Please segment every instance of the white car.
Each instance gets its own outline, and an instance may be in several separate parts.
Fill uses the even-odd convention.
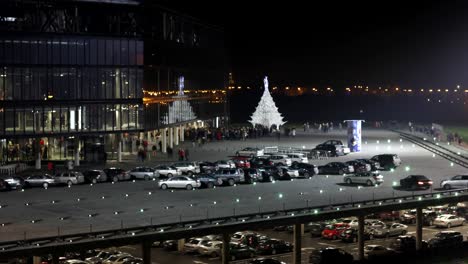
[[[453,226],[459,226],[464,225],[465,221],[465,219],[457,216],[455,215],[447,214],[443,214],[439,216],[433,222],[436,227],[443,227],[450,228]]]
[[[365,172],[363,173],[359,173],[346,175],[343,179],[345,183],[350,184],[365,184],[369,186],[373,186],[374,185],[383,183],[383,176],[377,172]]]
[[[236,152],[236,156],[247,156],[251,157],[260,156],[264,155],[264,151],[263,149],[248,147],[245,148]]]
[[[198,252],[199,247],[205,242],[208,241],[206,238],[198,237],[193,237],[195,238],[191,238],[184,244],[183,251],[186,252]]]
[[[454,189],[461,188],[468,188],[468,175],[457,175],[448,180],[443,180],[440,185],[442,187],[440,188],[449,189],[456,188]]]
[[[199,180],[195,180],[189,177],[185,176],[176,176],[166,180],[160,181],[158,183],[159,188],[163,189],[174,188],[181,188],[189,190],[191,190],[194,188],[198,188],[201,186],[201,182]]]
[[[218,257],[220,254],[222,248],[223,242],[221,241],[204,241],[198,248],[198,253],[205,256],[216,257]]]
[[[187,174],[188,176],[192,176],[193,174],[200,173],[200,168],[198,164],[194,162],[177,162],[173,164],[172,163],[171,167],[174,167],[179,171],[184,174]]]
[[[291,166],[292,164],[292,162],[290,158],[289,159],[287,155],[271,155],[266,157],[275,164],[273,165],[284,166]]]
[[[120,263],[130,258],[134,258],[130,254],[124,253],[121,254],[113,255],[109,257],[102,262],[102,264],[112,264],[118,262]]]
[[[302,153],[289,153],[291,154],[287,154],[287,157],[291,159],[292,163],[308,163],[308,159],[306,155]]]
[[[177,170],[177,168],[166,165],[160,165],[154,168],[155,170],[159,175],[159,177],[168,177],[168,178],[182,174],[181,173],[181,172]]]
[[[155,178],[159,176],[157,172],[154,168],[146,167],[137,167],[129,171],[127,171],[127,174],[130,175],[131,179],[140,179],[149,180]]]

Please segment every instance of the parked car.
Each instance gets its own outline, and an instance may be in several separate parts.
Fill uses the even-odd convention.
[[[165,250],[169,251],[173,251],[177,250],[178,246],[178,240],[165,240],[164,242],[163,240],[162,246]]]
[[[414,252],[416,249],[416,238],[417,237],[413,236],[403,235],[405,236],[398,236],[395,240],[391,241],[390,245],[390,249],[391,248],[397,251],[404,252]],[[428,245],[427,241],[424,240],[422,241],[423,245],[422,249],[427,249]]]
[[[84,176],[81,172],[73,171],[68,171],[60,173],[59,173],[55,175],[55,179],[57,183],[62,184],[66,184],[69,186],[73,185],[74,184],[81,184],[85,182],[85,180]]]
[[[205,173],[210,174],[217,170],[216,165],[214,162],[204,161],[203,162],[199,162],[200,173]]]
[[[373,237],[386,237],[404,235],[407,233],[408,226],[398,223],[391,223],[393,224],[388,224],[383,227],[375,228],[371,230],[371,233]]]
[[[347,165],[353,166],[354,172],[357,173],[365,173],[371,171],[371,165],[360,161],[355,160],[345,162],[346,166]]]
[[[55,180],[55,178],[48,174],[35,174],[37,175],[32,175],[27,177],[24,179],[24,183],[25,187],[35,187],[40,186],[46,189],[50,186],[53,186],[58,184]]]
[[[432,226],[435,219],[438,216],[436,212],[429,210],[423,209],[423,224],[425,225]],[[416,222],[416,210],[411,210],[404,212],[400,217],[400,222],[405,223],[415,224]]]
[[[192,176],[193,174],[200,173],[200,168],[198,164],[194,162],[177,162],[171,165],[171,166],[176,168],[179,171],[184,174],[187,174],[188,176]]]
[[[291,153],[287,154],[287,157],[290,158],[293,164],[296,163],[308,163],[308,159],[306,155],[302,153]]]
[[[332,156],[340,156],[345,155],[350,153],[350,149],[343,144],[341,140],[329,140],[325,142],[316,146],[314,150],[322,151],[326,151]]]
[[[248,147],[245,148],[236,152],[236,156],[246,156],[253,157],[260,156],[264,155],[264,151],[263,149]]]
[[[112,168],[108,168],[104,169],[105,174],[106,173],[108,181],[110,181],[114,182],[130,180],[130,175],[124,170],[120,168],[110,167]]]
[[[370,258],[381,256],[391,256],[395,255],[396,252],[393,249],[385,247],[381,245],[366,245],[364,248],[364,255]]]
[[[191,190],[194,188],[198,188],[201,186],[201,182],[192,178],[185,176],[176,176],[166,180],[162,180],[158,182],[159,189],[160,188],[164,190],[170,188],[180,188],[184,189]]]
[[[19,190],[23,189],[24,183],[24,179],[20,177],[16,176],[3,176],[2,179],[8,184],[9,188],[10,189]]]
[[[380,164],[380,168],[379,169],[389,170],[390,169],[395,168],[401,165],[401,160],[397,154],[381,154],[373,157],[370,159],[372,160],[379,163]]]
[[[1,179],[0,180],[0,191],[7,191],[11,190],[10,186],[8,184],[5,180]]]
[[[461,246],[463,242],[463,237],[461,233],[456,231],[444,231],[437,233],[434,237],[434,238],[429,239],[428,244],[429,248],[453,248]]]
[[[173,167],[166,165],[160,165],[155,167],[154,166],[154,170],[157,175],[159,175],[159,178],[164,178],[162,177],[168,178],[182,174],[174,167]]]
[[[286,264],[286,263],[275,259],[269,258],[258,258],[250,261],[249,264]]]
[[[250,159],[250,157],[240,156],[234,156],[230,158],[235,164],[237,168],[249,168],[251,167],[249,159]]]
[[[352,173],[354,172],[354,170],[353,166],[347,165],[345,163],[339,162],[333,162],[326,164],[327,165],[318,166],[319,172],[321,174],[340,174],[338,175]]]
[[[319,170],[317,166],[311,164],[305,163],[293,163],[291,166],[291,168],[299,170],[298,171],[300,176],[303,177],[308,178],[315,175],[319,174]]]
[[[222,241],[205,241],[207,242],[201,244],[198,248],[198,253],[205,256],[209,256],[213,258],[218,257],[220,254],[221,256],[221,251],[223,243]]]
[[[280,180],[290,180],[294,178],[298,178],[300,177],[299,172],[297,169],[289,168],[291,167],[282,166],[278,166],[278,169],[282,171],[282,175],[280,178]]]
[[[412,189],[429,189],[432,185],[434,183],[430,179],[423,175],[410,175],[400,180],[400,186],[401,188]]]
[[[397,219],[400,219],[400,211],[386,211],[388,212],[383,212],[379,213],[379,218],[384,221],[393,221]]]
[[[446,189],[446,190],[454,188],[456,189],[459,188],[468,188],[468,175],[457,175],[448,180],[444,180],[440,183],[440,187]]]
[[[137,167],[127,172],[130,175],[131,179],[143,179],[147,181],[159,177],[159,175],[157,171],[153,168],[149,167]]]
[[[236,165],[233,161],[229,160],[219,160],[215,162],[215,165],[217,169],[225,169],[236,168]]]
[[[340,234],[341,240],[344,242],[357,242],[358,240],[358,230],[355,228],[348,228]],[[368,229],[365,229],[364,232],[364,239],[366,240],[370,240],[371,238],[371,234]]]
[[[322,232],[322,238],[325,238],[334,240],[338,239],[341,235],[341,233],[345,231],[348,227],[348,225],[344,223],[337,223],[335,224],[327,225]]]
[[[271,239],[263,241],[258,245],[257,250],[258,254],[270,254],[274,255],[280,253],[291,252],[293,248],[292,244],[283,240],[275,239]]]
[[[200,182],[201,185],[200,188],[212,188],[215,186],[219,186],[223,184],[223,180],[211,174],[200,174],[198,175],[192,176],[192,178]]]
[[[232,261],[239,259],[252,258],[256,256],[256,250],[246,245],[239,243],[231,242],[230,245],[230,256]]]
[[[183,247],[183,251],[187,253],[193,253],[198,252],[199,249],[203,242],[208,241],[208,240],[201,237],[195,237],[188,239],[188,240]],[[179,176],[182,177],[184,176]]]
[[[460,226],[465,224],[465,218],[460,217],[455,215],[447,214],[441,214],[443,215],[439,215],[434,221],[434,225],[437,227],[443,227],[450,228],[454,226]]]
[[[268,156],[269,160],[273,162],[274,165],[283,166],[290,166],[292,165],[292,161],[291,160],[287,155],[279,154],[276,154]]]
[[[362,162],[366,164],[369,164],[371,167],[371,171],[375,171],[380,169],[381,167],[380,163],[378,161],[369,159],[356,159],[356,161],[358,161]]]
[[[88,170],[84,172],[83,173],[83,174],[85,178],[85,182],[95,184],[99,182],[105,182],[107,181],[107,177],[106,173],[102,170]]]
[[[261,169],[251,168],[245,168],[243,169],[244,173],[245,181],[248,183],[260,181],[263,181],[262,174],[260,170]]]
[[[265,166],[272,166],[274,165],[273,161],[272,161],[267,157],[255,157],[250,160],[251,169],[252,168],[261,168]]]
[[[343,179],[345,183],[350,184],[364,184],[368,186],[372,186],[383,183],[383,177],[380,173],[376,172],[364,172],[362,173],[358,173],[346,175]]]
[[[232,186],[236,183],[240,183],[245,182],[245,177],[244,173],[242,169],[234,168],[232,169],[222,169],[215,171],[213,175],[217,178],[221,179],[225,185],[226,184]]]
[[[339,248],[328,247],[326,248],[316,249],[312,251],[310,255],[309,256],[309,263],[316,264],[351,264],[353,261],[353,255]]]

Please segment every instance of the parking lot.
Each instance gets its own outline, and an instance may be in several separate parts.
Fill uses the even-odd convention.
[[[434,188],[438,188],[441,181],[459,173],[464,173],[466,169],[437,156],[411,143],[400,139],[396,133],[382,130],[364,130],[362,152],[354,153],[341,157],[308,161],[316,165],[322,165],[332,161],[346,161],[358,158],[369,158],[375,155],[385,153],[394,153],[399,155],[403,163],[393,171],[383,171],[384,183],[375,187],[367,187],[343,184],[343,175],[317,175],[309,179],[299,179],[291,181],[277,181],[273,183],[240,184],[233,187],[218,187],[214,189],[182,190],[160,190],[157,186],[157,181],[136,181],[88,185],[75,185],[71,187],[38,188],[0,193],[0,237],[2,241],[42,236],[110,229],[123,227],[176,222],[181,220],[202,219],[209,217],[225,216],[308,206],[316,206],[335,203],[365,200],[404,195],[412,193],[398,188],[399,180],[410,174],[422,174],[433,180]],[[297,137],[280,138],[263,138],[255,140],[218,142],[212,142],[201,147],[193,147],[187,144],[191,149],[191,160],[214,160],[226,159],[240,149],[247,146],[283,146],[311,148],[329,139],[339,139],[346,142],[346,131],[342,130],[329,133],[298,133]],[[315,248],[322,243],[327,244],[336,242],[324,241],[315,243],[304,241],[304,250]],[[142,164],[133,161],[125,163],[108,165],[129,168]],[[144,165],[155,165],[162,162],[148,161]],[[177,254],[171,254],[169,259],[181,257]],[[217,260],[204,259],[198,261],[208,262]],[[276,237],[288,235],[278,233]],[[434,191],[430,189],[418,193]],[[155,258],[161,254],[155,253]]]

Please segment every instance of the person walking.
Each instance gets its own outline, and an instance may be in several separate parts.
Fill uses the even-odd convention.
[[[185,160],[188,161],[189,159],[189,150],[187,147],[185,150]]]

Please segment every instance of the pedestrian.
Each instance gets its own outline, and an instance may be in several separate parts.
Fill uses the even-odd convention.
[[[162,143],[161,139],[158,143],[159,147],[159,150],[162,151]]]
[[[156,156],[156,152],[157,148],[156,145],[153,145],[152,148],[152,154],[154,158]]]
[[[189,150],[187,147],[185,150],[185,160],[188,161],[189,159]]]
[[[296,129],[294,128],[292,128],[292,133],[291,131],[292,137],[295,137],[296,133]]]

